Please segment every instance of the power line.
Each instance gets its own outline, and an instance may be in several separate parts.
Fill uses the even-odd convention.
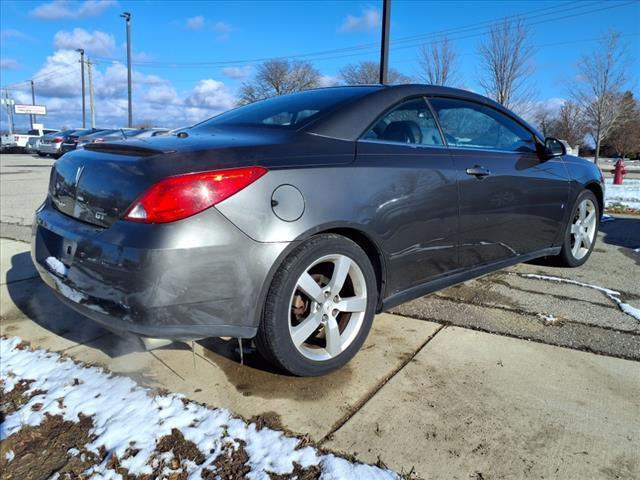
[[[475,24],[407,37],[402,37],[391,42],[391,50],[397,50],[416,47],[429,38],[436,38],[452,32],[461,33],[484,29],[494,23],[506,19],[515,19],[519,18],[525,21],[571,11],[571,14],[528,23],[526,25],[531,26],[584,15],[610,9],[623,7],[638,2],[630,1],[625,3],[612,5],[601,1],[568,8],[564,5],[533,10],[536,15],[518,14],[489,20]],[[216,61],[204,62],[144,61],[132,62],[140,68],[203,68],[244,65],[253,63],[257,63],[276,58],[286,58],[293,59],[319,57],[312,60],[317,61],[322,61],[355,56],[372,53],[364,50],[379,50],[379,44],[372,43],[336,49],[277,57],[268,57],[240,60]],[[452,40],[460,40],[482,36],[488,33],[484,31],[478,33],[457,37]],[[95,57],[96,59],[106,63],[113,61],[122,63],[120,59],[109,57]],[[598,8],[590,8],[604,3],[608,6]],[[540,11],[554,9],[554,11],[545,13]],[[412,42],[408,45],[398,46],[398,44]],[[340,54],[326,56],[332,53]],[[571,2],[572,5],[579,2]],[[348,53],[358,51],[358,53]]]
[[[429,38],[438,38],[453,32],[461,33],[484,29],[491,24],[508,19],[521,19],[526,22],[533,19],[551,16],[550,18],[524,24],[528,26],[532,26],[585,15],[615,8],[619,8],[638,3],[636,0],[611,5],[607,2],[599,1],[581,5],[575,8],[567,6],[582,2],[576,1],[541,9],[530,10],[520,13],[484,21],[479,23],[446,29],[434,32],[398,38],[391,42],[391,50],[399,50],[417,47]],[[373,49],[377,51],[380,46],[376,43],[371,43],[329,50],[279,57],[267,57],[251,59],[207,62],[168,62],[140,61],[131,63],[141,68],[204,68],[245,65],[252,63],[258,63],[275,58],[311,58],[317,62],[372,54],[369,50]],[[34,81],[42,81],[73,65],[69,64],[51,71],[42,73],[33,77]],[[99,57],[93,57],[96,64],[111,64],[117,62],[122,63],[118,58]],[[477,33],[451,38],[453,41],[479,37],[489,33],[484,31]],[[3,89],[20,90],[12,87],[29,83],[29,79],[3,87]],[[572,11],[571,15],[554,16],[567,11]],[[605,3],[607,6],[594,9],[590,7]],[[406,42],[408,45],[398,45]],[[339,53],[335,55],[328,55],[332,53]]]

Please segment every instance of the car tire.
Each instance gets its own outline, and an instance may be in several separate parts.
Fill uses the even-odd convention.
[[[589,190],[583,190],[578,196],[574,204],[564,232],[562,248],[561,252],[554,258],[556,264],[559,266],[572,268],[581,266],[588,260],[594,248],[597,238],[600,220],[600,210],[599,203],[594,193]]]
[[[46,153],[38,152],[37,153],[39,157],[46,157],[47,155]]]
[[[364,343],[373,322],[378,296],[376,274],[366,253],[352,240],[336,234],[321,234],[311,238],[296,248],[284,261],[275,275],[268,291],[261,322],[255,341],[258,350],[267,361],[295,376],[320,376],[342,367],[352,359]],[[304,293],[303,288],[311,293]]]

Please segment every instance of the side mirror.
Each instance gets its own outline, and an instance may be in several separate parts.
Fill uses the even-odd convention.
[[[546,153],[549,158],[562,156],[567,154],[566,146],[563,142],[555,138],[551,137],[547,137],[545,140]]]

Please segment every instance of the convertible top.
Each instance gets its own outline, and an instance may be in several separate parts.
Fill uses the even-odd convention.
[[[355,101],[347,102],[301,129],[305,132],[323,136],[351,141],[355,141],[384,111],[408,97],[433,95],[453,97],[478,102],[496,109],[513,118],[523,124],[544,142],[544,138],[535,128],[503,106],[488,98],[465,90],[448,87],[420,84],[405,84],[392,86],[374,85],[366,85],[370,88],[378,86],[366,95],[358,97]],[[340,86],[331,88],[362,88],[362,86]]]

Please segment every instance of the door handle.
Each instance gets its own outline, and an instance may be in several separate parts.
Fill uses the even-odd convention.
[[[469,169],[468,167],[466,170],[466,174],[481,179],[485,177],[490,175],[491,173],[489,170],[481,166],[477,165]]]

